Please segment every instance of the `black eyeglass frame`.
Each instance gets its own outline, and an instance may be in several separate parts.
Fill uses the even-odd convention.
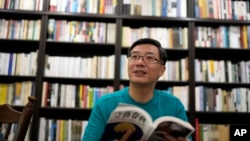
[[[154,63],[158,63],[162,65],[163,65],[162,61],[161,60],[156,58],[157,57],[147,55],[145,56],[137,55],[130,55],[129,57],[128,55],[128,60],[137,61],[141,60],[140,59],[141,57],[143,61],[145,61],[145,63],[154,64]],[[153,61],[152,59],[152,62],[148,61],[150,62],[146,61],[145,60],[147,60],[143,58],[146,57],[152,57]],[[135,57],[134,59],[133,56]],[[132,57],[132,60],[131,58]]]

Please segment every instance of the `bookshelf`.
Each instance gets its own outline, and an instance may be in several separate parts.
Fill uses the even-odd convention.
[[[198,0],[187,0],[187,6],[186,17],[174,17],[129,15],[124,9],[128,1],[117,0],[117,5],[113,7],[115,14],[78,13],[70,12],[62,12],[50,11],[50,0],[43,0],[42,10],[33,11],[27,10],[8,10],[5,8],[0,9],[0,19],[9,19],[20,20],[24,19],[33,20],[41,20],[41,30],[39,40],[0,38],[1,45],[0,52],[9,53],[28,53],[38,50],[37,59],[37,73],[33,76],[26,76],[6,75],[0,74],[0,83],[11,83],[27,81],[31,81],[35,82],[33,93],[38,99],[35,108],[32,125],[32,129],[39,129],[40,118],[43,117],[50,119],[70,119],[87,120],[92,108],[42,107],[43,82],[79,85],[82,84],[98,87],[113,86],[114,90],[118,90],[121,85],[127,86],[130,81],[120,78],[121,72],[121,55],[126,55],[128,48],[123,45],[123,27],[129,27],[135,29],[144,27],[153,28],[157,27],[166,28],[179,27],[188,29],[187,36],[188,42],[185,49],[181,48],[166,48],[169,60],[179,60],[183,58],[188,58],[188,71],[189,79],[186,81],[170,81],[162,80],[157,83],[157,88],[163,89],[174,86],[188,86],[188,117],[191,123],[195,125],[195,119],[198,118],[200,123],[217,124],[249,124],[250,113],[248,108],[248,112],[227,112],[205,111],[196,111],[196,106],[195,87],[200,86],[227,89],[240,88],[238,87],[249,88],[250,83],[228,82],[218,82],[196,81],[196,68],[195,59],[207,60],[211,59],[237,62],[250,60],[250,49],[234,48],[226,48],[204,47],[195,45],[195,35],[196,27],[211,27],[215,28],[221,26],[241,26],[250,25],[249,21],[245,20],[201,18],[197,17],[195,9],[197,5]],[[48,56],[56,57],[79,57],[83,58],[97,56],[108,56],[114,54],[114,63],[113,78],[86,78],[61,76],[63,77],[49,76],[45,76],[46,71],[45,66]],[[95,22],[111,23],[115,25],[115,34],[113,43],[102,42],[64,41],[47,40],[49,35],[47,31],[50,19],[54,19],[57,21],[64,20],[68,21]],[[32,130],[31,136],[31,140],[38,140],[39,130]],[[240,120],[236,117],[242,117]]]

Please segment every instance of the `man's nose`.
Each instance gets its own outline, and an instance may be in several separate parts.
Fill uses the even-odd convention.
[[[139,59],[137,61],[137,65],[145,65],[144,59],[143,56],[139,56]]]
[[[143,62],[144,58],[143,56],[139,56],[139,60],[138,58],[139,62],[141,59]]]

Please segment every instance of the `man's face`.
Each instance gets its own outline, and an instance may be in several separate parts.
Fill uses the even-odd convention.
[[[140,57],[139,59],[135,60],[130,59],[128,62],[128,75],[132,83],[145,84],[153,84],[157,81],[160,76],[162,76],[165,71],[165,66],[163,65],[159,62],[160,60],[159,52],[157,47],[153,45],[149,44],[142,44],[135,46],[131,51],[131,56],[144,56],[144,58]],[[152,63],[147,63],[147,61],[145,61],[146,57],[153,57],[159,61],[151,62]]]

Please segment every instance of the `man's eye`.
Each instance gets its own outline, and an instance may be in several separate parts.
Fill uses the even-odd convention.
[[[132,55],[131,58],[133,59],[137,59],[139,57],[136,55]]]
[[[149,60],[154,60],[154,57],[152,56],[146,56],[146,59]]]

